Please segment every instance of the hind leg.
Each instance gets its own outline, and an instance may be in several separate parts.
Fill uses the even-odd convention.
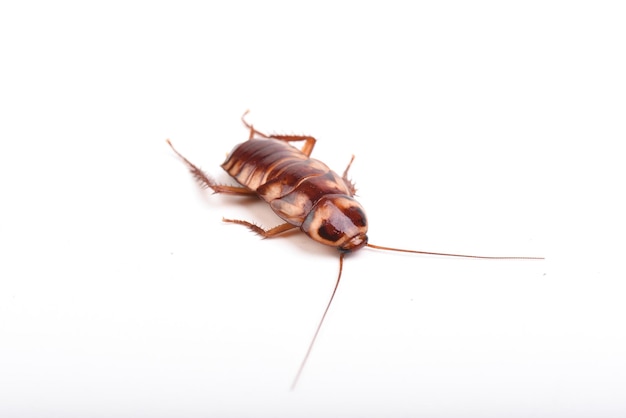
[[[304,141],[304,145],[300,151],[308,157],[310,157],[317,139],[311,136],[301,135],[273,135],[266,134],[257,130],[250,124],[245,120],[245,116],[249,113],[248,109],[242,116],[242,121],[245,126],[250,129],[250,133],[249,140],[253,139],[255,135],[257,135],[263,138],[268,138],[280,140],[287,142],[293,142]]]
[[[238,186],[221,185],[216,183],[215,180],[205,173],[195,165],[188,160],[174,148],[169,139],[168,138],[167,142],[173,150],[183,161],[188,167],[194,176],[202,185],[211,189],[216,193],[221,193],[237,195],[256,195],[255,192],[244,187]]]
[[[197,180],[203,185],[211,189],[216,193],[222,193],[234,195],[256,195],[256,193],[244,187],[237,186],[219,185],[209,176],[188,160],[176,150],[168,138],[167,142],[176,154],[183,160]],[[236,220],[223,218],[223,222],[233,223],[245,226],[251,230],[264,238],[270,238],[297,227],[288,223],[281,224],[275,227],[266,230],[255,224],[244,220]]]

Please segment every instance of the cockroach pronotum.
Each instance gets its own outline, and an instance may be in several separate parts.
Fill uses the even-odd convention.
[[[235,186],[219,184],[176,150],[168,138],[167,143],[184,162],[198,181],[215,192],[236,195],[255,195],[269,204],[272,210],[286,222],[269,229],[264,229],[248,221],[224,218],[223,221],[243,225],[265,238],[274,237],[284,232],[298,228],[313,240],[339,249],[339,270],[335,286],[291,386],[294,390],[303,371],[332,302],[340,282],[345,254],[367,247],[380,250],[432,255],[487,259],[543,259],[543,257],[494,257],[419,251],[380,246],[369,243],[367,235],[368,226],[364,209],[354,198],[356,190],[354,184],[348,178],[348,171],[353,161],[354,155],[341,177],[320,161],[310,157],[316,141],[315,137],[300,135],[268,135],[257,130],[246,121],[247,110],[241,119],[250,132],[248,140],[234,147],[221,167],[241,185]],[[300,150],[289,143],[303,140],[304,144]]]

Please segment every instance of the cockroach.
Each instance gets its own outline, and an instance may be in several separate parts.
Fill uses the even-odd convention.
[[[311,136],[266,134],[259,131],[246,121],[247,110],[240,119],[249,131],[248,140],[234,147],[221,167],[238,182],[238,186],[219,184],[176,150],[168,138],[167,143],[184,162],[201,185],[219,193],[234,195],[256,196],[268,203],[273,211],[286,222],[267,230],[245,220],[223,218],[224,222],[242,225],[267,239],[297,228],[318,243],[337,248],[339,252],[339,270],[335,286],[302,361],[292,383],[291,390],[297,385],[338,288],[342,273],[344,255],[367,247],[380,250],[432,255],[485,259],[545,259],[541,257],[508,256],[501,257],[469,255],[410,250],[369,244],[367,235],[368,225],[364,209],[354,198],[356,191],[354,183],[348,179],[348,171],[354,159],[354,155],[341,177],[322,162],[310,157],[317,139]],[[305,142],[301,149],[292,146],[290,142]]]

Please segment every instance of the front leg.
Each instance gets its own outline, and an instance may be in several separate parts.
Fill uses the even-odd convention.
[[[356,188],[354,183],[348,178],[348,172],[353,162],[355,157],[353,155],[348,165],[344,171],[342,177],[342,178],[348,187],[350,191],[350,196],[354,196],[356,192]]]

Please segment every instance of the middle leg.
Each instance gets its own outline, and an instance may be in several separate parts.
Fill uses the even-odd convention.
[[[251,230],[264,238],[270,238],[292,229],[296,228],[296,226],[288,223],[281,224],[275,227],[266,230],[259,226],[247,221],[241,220],[236,220],[223,218],[222,221],[225,222],[233,223],[245,226]]]

